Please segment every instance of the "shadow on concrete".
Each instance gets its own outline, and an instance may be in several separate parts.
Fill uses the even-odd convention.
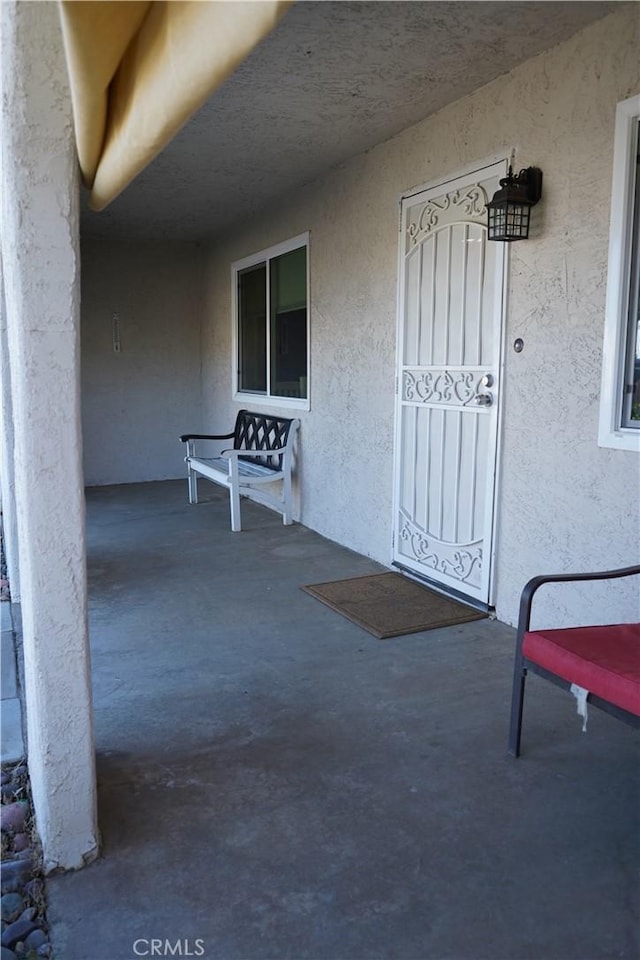
[[[638,956],[638,741],[632,730],[592,710],[587,734],[582,734],[573,698],[535,677],[530,680],[522,759],[507,758],[506,747],[514,630],[487,620],[380,642],[298,589],[301,584],[377,572],[380,566],[252,504],[242,506],[246,531],[231,535],[223,490],[195,508],[186,504],[185,483],[165,482],[88,491],[90,612],[103,857],[80,873],[49,878],[49,919],[59,960],[129,960],[154,940],[209,959],[328,958],[571,960]]]

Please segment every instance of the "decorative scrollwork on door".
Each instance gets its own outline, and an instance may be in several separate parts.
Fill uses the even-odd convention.
[[[440,370],[419,371],[415,370],[404,370],[403,375],[403,390],[402,397],[403,401],[438,403],[454,406],[465,406],[473,401],[478,392],[485,371],[480,369],[476,370],[451,371],[444,368]]]
[[[465,544],[448,544],[429,535],[402,513],[399,534],[403,553],[423,566],[439,572],[459,581],[474,586],[479,586],[483,555],[481,542]]]
[[[487,199],[487,195],[483,187],[478,183],[462,189],[458,189],[436,200],[430,200],[425,203],[416,219],[408,225],[407,232],[408,248],[413,248],[421,242],[434,230],[460,219],[461,213],[466,219],[484,221]]]

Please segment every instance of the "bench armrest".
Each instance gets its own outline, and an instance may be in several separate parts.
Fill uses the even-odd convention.
[[[222,435],[188,434],[182,435],[179,438],[181,442],[187,442],[191,440],[200,439],[209,440],[228,439],[234,437],[234,432],[233,432]]]
[[[640,574],[640,564],[608,571],[566,574],[544,575],[537,576],[528,581],[522,592],[520,602],[518,628],[518,638],[521,643],[524,634],[529,630],[533,597],[536,592],[543,584],[555,582],[566,582],[600,580],[620,578]]]

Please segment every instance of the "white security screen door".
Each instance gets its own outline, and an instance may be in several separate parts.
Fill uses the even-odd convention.
[[[507,170],[504,161],[403,200],[400,245],[399,335],[396,410],[396,461],[393,560],[408,570],[484,604],[489,602],[497,439],[504,268],[504,243],[487,242],[486,206]]]

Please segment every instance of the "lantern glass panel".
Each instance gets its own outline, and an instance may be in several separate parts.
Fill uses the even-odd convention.
[[[507,220],[506,231],[508,236],[515,239],[524,239],[528,238],[529,226],[530,207],[518,204],[509,204],[507,208]]]
[[[488,210],[489,216],[488,220],[489,234],[490,239],[507,241],[527,239],[529,231],[530,205],[523,204],[507,200],[493,206],[489,206]]]

